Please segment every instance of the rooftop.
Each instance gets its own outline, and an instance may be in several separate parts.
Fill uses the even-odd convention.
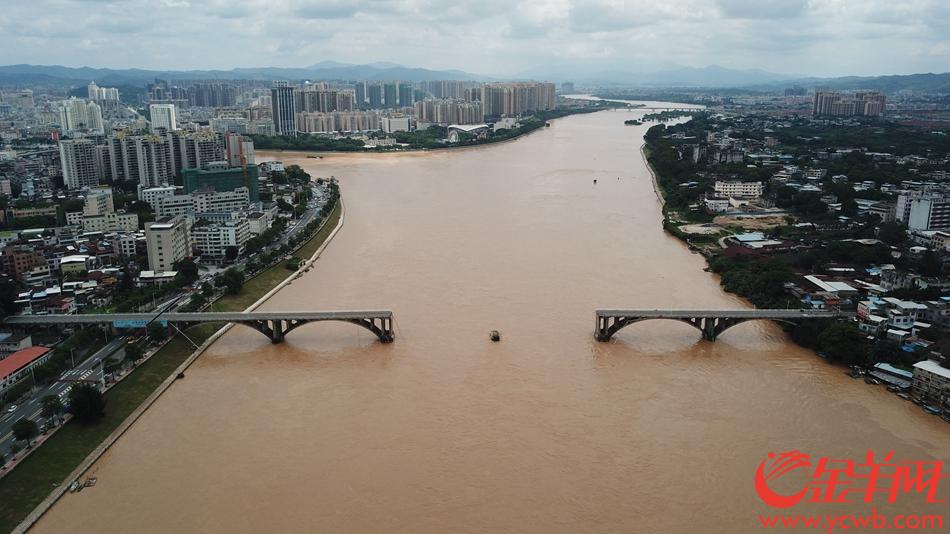
[[[6,358],[0,361],[0,378],[5,378],[27,366],[43,356],[51,350],[48,347],[34,346],[13,353]]]
[[[940,364],[933,360],[925,360],[914,364],[914,368],[930,372],[946,379],[950,379],[950,369],[944,368]],[[7,360],[4,360],[1,364]]]

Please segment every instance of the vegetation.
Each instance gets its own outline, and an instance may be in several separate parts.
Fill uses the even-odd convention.
[[[218,275],[215,279],[215,287],[224,287],[227,293],[228,294],[234,295],[239,293],[244,282],[244,273],[236,268],[229,268],[222,274]]]
[[[105,411],[105,400],[102,393],[96,385],[85,383],[77,383],[70,388],[69,399],[69,412],[81,423],[88,425],[96,422],[104,417]]]
[[[39,433],[39,428],[35,421],[25,418],[21,418],[12,425],[12,430],[15,441],[26,441],[28,445],[32,445],[32,441]]]
[[[319,134],[303,134],[295,136],[278,136],[250,135],[256,149],[286,150],[317,151],[324,152],[335,151],[342,152],[363,150],[364,142],[356,139],[344,138],[339,139]]]
[[[59,417],[65,410],[65,408],[57,395],[45,395],[42,400],[42,408],[41,415],[45,418],[51,421]]]

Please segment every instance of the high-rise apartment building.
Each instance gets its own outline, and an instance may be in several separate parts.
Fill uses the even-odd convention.
[[[297,131],[294,88],[284,81],[275,81],[271,91],[272,117],[277,135],[296,135]]]
[[[156,135],[131,135],[126,132],[109,139],[109,160],[111,168],[111,175],[114,180],[128,180],[149,187],[173,183],[175,174],[172,155],[167,138]]]
[[[221,161],[225,159],[224,145],[222,139],[218,134],[211,132],[195,132],[176,131],[165,134],[169,147],[169,153],[172,163],[172,170],[175,176],[180,176],[183,169],[200,167],[213,162]]]
[[[383,107],[383,93],[381,84],[373,83],[375,84],[367,84],[368,103],[369,109],[379,109]]]
[[[386,108],[394,108],[398,106],[398,94],[397,83],[393,82],[388,82],[383,85],[383,92],[384,104]]]
[[[83,132],[87,131],[99,133],[103,133],[103,123],[101,107],[94,102],[80,99],[74,97],[59,103],[60,125],[63,131],[67,133],[76,132]]]
[[[254,148],[253,141],[237,134],[227,133],[224,137],[225,159],[230,167],[244,167],[248,165],[255,165]]]
[[[91,82],[87,87],[87,92],[89,100],[100,102],[112,101],[119,102],[119,92],[117,88],[99,87],[95,82]]]
[[[376,111],[351,111],[349,112],[313,113],[299,113],[297,118],[300,131],[310,133],[326,133],[339,132],[343,133],[380,130],[381,118],[380,113]]]
[[[862,116],[875,117],[880,116],[885,112],[886,97],[882,92],[874,91],[861,91],[850,94],[827,90],[816,90],[814,97],[813,112],[815,116],[834,116],[839,117]]]
[[[161,128],[168,132],[177,130],[176,110],[174,104],[150,104],[149,109],[150,119],[150,128],[153,133],[157,131]]]
[[[295,108],[296,112],[318,112],[349,111],[355,109],[355,93],[351,90],[346,90],[330,89],[314,87],[295,90]]]
[[[417,121],[444,125],[455,124],[477,124],[483,122],[484,116],[480,102],[468,102],[461,100],[428,100],[416,102],[414,107]]]
[[[413,91],[412,84],[408,83],[400,83],[398,86],[398,105],[401,107],[410,107],[414,105]]]
[[[95,143],[89,139],[78,139],[74,140],[63,140],[59,142],[59,151],[65,186],[69,189],[79,189],[98,186],[101,173],[101,165]]]
[[[355,98],[355,109],[363,109],[366,105],[366,83],[361,81],[356,83],[354,88]]]
[[[481,85],[481,94],[480,98],[485,116],[517,116],[538,111],[554,109],[556,102],[556,91],[554,83],[536,82],[523,82],[521,83],[489,83]]]

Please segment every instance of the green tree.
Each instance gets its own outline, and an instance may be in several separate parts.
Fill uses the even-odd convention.
[[[244,275],[242,271],[232,267],[216,277],[215,281],[216,287],[224,287],[227,293],[233,295],[239,293],[244,283]]]
[[[892,222],[886,222],[881,225],[878,231],[878,237],[887,244],[893,246],[899,246],[905,243],[907,239],[906,226],[899,222],[894,221]]]
[[[39,434],[39,429],[36,423],[29,419],[21,418],[13,424],[12,429],[15,441],[28,441],[28,446],[32,444],[32,440]]]
[[[836,321],[831,324],[818,335],[818,348],[833,360],[850,365],[867,363],[869,352],[866,337],[853,322]]]
[[[192,284],[199,278],[199,273],[197,265],[192,259],[186,258],[175,263],[174,268],[177,272],[175,279],[175,283],[180,287]]]
[[[64,407],[60,399],[57,395],[47,395],[42,398],[42,410],[41,415],[49,420],[53,420],[63,413]]]
[[[167,327],[157,321],[152,321],[154,322],[150,323],[147,329],[147,334],[150,339],[154,341],[161,341],[167,337]]]
[[[0,279],[0,318],[14,314],[16,311],[15,301],[17,297],[17,289],[15,284],[10,278]]]
[[[90,424],[96,422],[104,416],[105,400],[102,394],[94,384],[81,383],[73,386],[69,394],[69,410],[82,424]]]
[[[142,359],[144,355],[143,349],[137,344],[126,345],[124,352],[125,354],[124,359],[126,362],[133,363],[138,361]]]
[[[232,262],[237,258],[239,253],[239,249],[235,246],[229,246],[225,248],[225,257],[227,261]]]

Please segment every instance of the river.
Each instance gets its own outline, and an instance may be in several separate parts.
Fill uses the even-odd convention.
[[[92,468],[98,485],[65,497],[36,525],[37,532],[299,531],[350,532],[745,532],[761,529],[756,514],[773,513],[755,495],[752,474],[768,452],[798,449],[817,457],[862,458],[866,450],[895,451],[900,458],[950,460],[949,425],[878,387],[870,387],[790,342],[779,327],[767,322],[745,323],[706,343],[690,325],[652,320],[625,328],[611,344],[594,341],[595,308],[727,308],[747,305],[722,291],[701,257],[662,231],[660,208],[639,150],[646,127],[622,124],[645,111],[606,111],[564,118],[516,141],[465,149],[395,154],[275,155],[287,164],[299,163],[315,176],[337,176],[346,206],[345,224],[311,271],[265,303],[261,310],[394,309],[397,331],[395,344],[380,344],[367,331],[348,324],[316,323],[297,329],[279,346],[250,329],[235,327],[208,350]],[[910,494],[878,511],[934,511]],[[796,511],[867,512],[871,505],[800,505]],[[492,328],[502,332],[499,344],[488,341]]]

